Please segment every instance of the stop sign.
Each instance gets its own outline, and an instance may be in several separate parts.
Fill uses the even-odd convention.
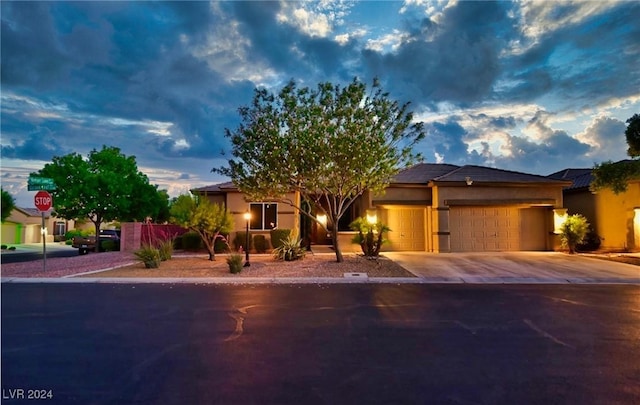
[[[49,192],[45,191],[38,191],[35,196],[34,203],[35,201],[35,206],[38,210],[43,212],[47,211],[51,208],[52,204],[52,198]]]

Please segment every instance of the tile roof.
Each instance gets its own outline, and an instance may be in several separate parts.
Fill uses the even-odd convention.
[[[459,166],[447,164],[420,163],[405,169],[399,172],[392,181],[392,183],[417,184],[426,184],[435,178],[459,168]]]
[[[205,193],[209,192],[214,193],[219,193],[231,190],[235,190],[236,186],[230,181],[228,182],[220,183],[203,187],[197,188],[190,190],[192,192],[201,193]]]
[[[562,180],[572,180],[579,176],[583,176],[592,172],[592,169],[588,168],[568,168],[546,176],[553,179]]]
[[[557,183],[562,181],[542,176],[481,166],[467,165],[432,179],[436,182],[465,182],[467,177],[475,183],[540,183]]]

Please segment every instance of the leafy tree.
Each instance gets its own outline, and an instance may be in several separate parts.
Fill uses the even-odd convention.
[[[3,189],[0,188],[1,194],[1,221],[4,222],[10,215],[13,210],[16,206],[15,201],[12,195]]]
[[[589,224],[585,217],[579,214],[575,214],[567,217],[560,230],[561,231],[560,236],[562,246],[569,249],[569,253],[571,254],[575,253],[576,246],[584,241],[589,230]]]
[[[233,228],[233,216],[221,205],[212,203],[207,198],[195,197],[184,194],[176,198],[173,202],[170,209],[172,221],[179,225],[197,232],[200,236],[209,254],[209,260],[215,260],[215,241],[223,234],[229,233]]]
[[[628,146],[627,153],[632,159],[619,162],[606,161],[600,164],[596,164],[593,170],[594,180],[590,186],[591,191],[596,191],[606,188],[610,188],[616,195],[626,191],[629,180],[640,178],[640,160],[636,159],[640,157],[640,114],[635,114],[626,121],[628,125],[625,131],[625,135]]]
[[[233,159],[228,160],[228,167],[213,169],[231,178],[236,186],[253,201],[272,200],[288,204],[323,226],[308,210],[301,210],[300,201],[307,201],[327,216],[330,224],[337,261],[342,263],[343,257],[338,242],[338,222],[354,201],[367,190],[377,193],[382,192],[396,173],[421,157],[412,153],[412,147],[425,136],[422,123],[412,123],[413,117],[408,103],[401,105],[396,101],[391,101],[376,79],[369,93],[366,85],[355,79],[344,87],[327,83],[320,83],[316,89],[298,88],[292,80],[276,95],[264,89],[256,89],[251,105],[239,109],[241,123],[235,131],[227,130],[226,135],[231,141]],[[285,196],[292,191],[301,197],[292,200]]]
[[[51,163],[46,164],[43,169],[33,175],[52,178],[58,189],[52,192],[54,199],[54,212],[56,216],[67,219],[89,219],[95,226],[96,235],[99,235],[101,223],[116,220],[143,220],[156,212],[154,196],[158,194],[156,188],[150,185],[147,176],[139,171],[134,156],[128,157],[121,153],[119,148],[103,146],[102,151],[92,150],[85,160],[78,152],[53,158]]]

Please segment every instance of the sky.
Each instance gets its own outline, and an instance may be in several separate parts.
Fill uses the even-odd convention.
[[[20,207],[32,207],[34,192],[27,191],[27,178],[55,157],[77,152],[84,156],[103,145],[119,147],[126,156],[135,156],[140,170],[173,197],[194,188],[229,180],[210,170],[225,165],[230,146],[224,130],[238,128],[238,108],[249,104],[256,86],[276,92],[292,79],[302,86],[314,87],[321,82],[346,84],[356,77],[369,85],[377,77],[392,99],[410,103],[415,120],[424,122],[428,135],[416,148],[430,163],[473,164],[544,175],[566,168],[592,167],[595,163],[626,158],[625,121],[640,110],[640,1],[538,1],[492,2],[432,0],[364,1],[324,0],[320,1],[126,2],[1,2],[1,113],[0,131],[2,188],[12,194]]]

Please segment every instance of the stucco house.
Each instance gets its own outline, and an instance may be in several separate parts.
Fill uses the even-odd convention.
[[[344,251],[358,251],[359,247],[350,243],[353,234],[348,227],[349,223],[358,217],[365,216],[380,220],[390,227],[386,250],[401,251],[453,252],[478,251],[553,250],[558,242],[554,230],[554,210],[563,210],[563,188],[571,185],[571,181],[486,167],[422,163],[401,171],[393,180],[383,195],[365,194],[351,206],[350,210],[338,224],[340,244]],[[204,196],[227,207],[235,218],[235,231],[243,231],[247,225],[243,215],[249,210],[252,214],[250,229],[253,234],[268,234],[273,227],[290,228],[294,227],[296,211],[288,205],[274,202],[248,202],[231,182],[190,190],[195,194]],[[301,235],[309,239],[312,244],[330,244],[325,231],[313,221],[306,220],[303,215],[300,221]]]
[[[2,244],[42,243],[42,216],[41,212],[34,208],[26,208],[16,207],[11,213],[7,220],[2,223],[1,234],[1,238]],[[56,236],[64,236],[68,229],[72,229],[74,225],[74,221],[68,221],[51,215],[51,210],[45,213],[45,225],[47,229],[47,242],[53,242]]]
[[[589,189],[591,183],[594,179],[590,168],[584,168],[574,169],[568,168],[552,174],[547,177],[560,180],[569,180],[573,183],[563,189],[564,206],[567,210],[567,214],[582,214],[589,222],[593,230],[600,239],[600,249],[607,251],[619,251],[623,250],[640,251],[640,179],[629,181],[626,192],[616,195],[609,189],[604,189],[594,193]]]

